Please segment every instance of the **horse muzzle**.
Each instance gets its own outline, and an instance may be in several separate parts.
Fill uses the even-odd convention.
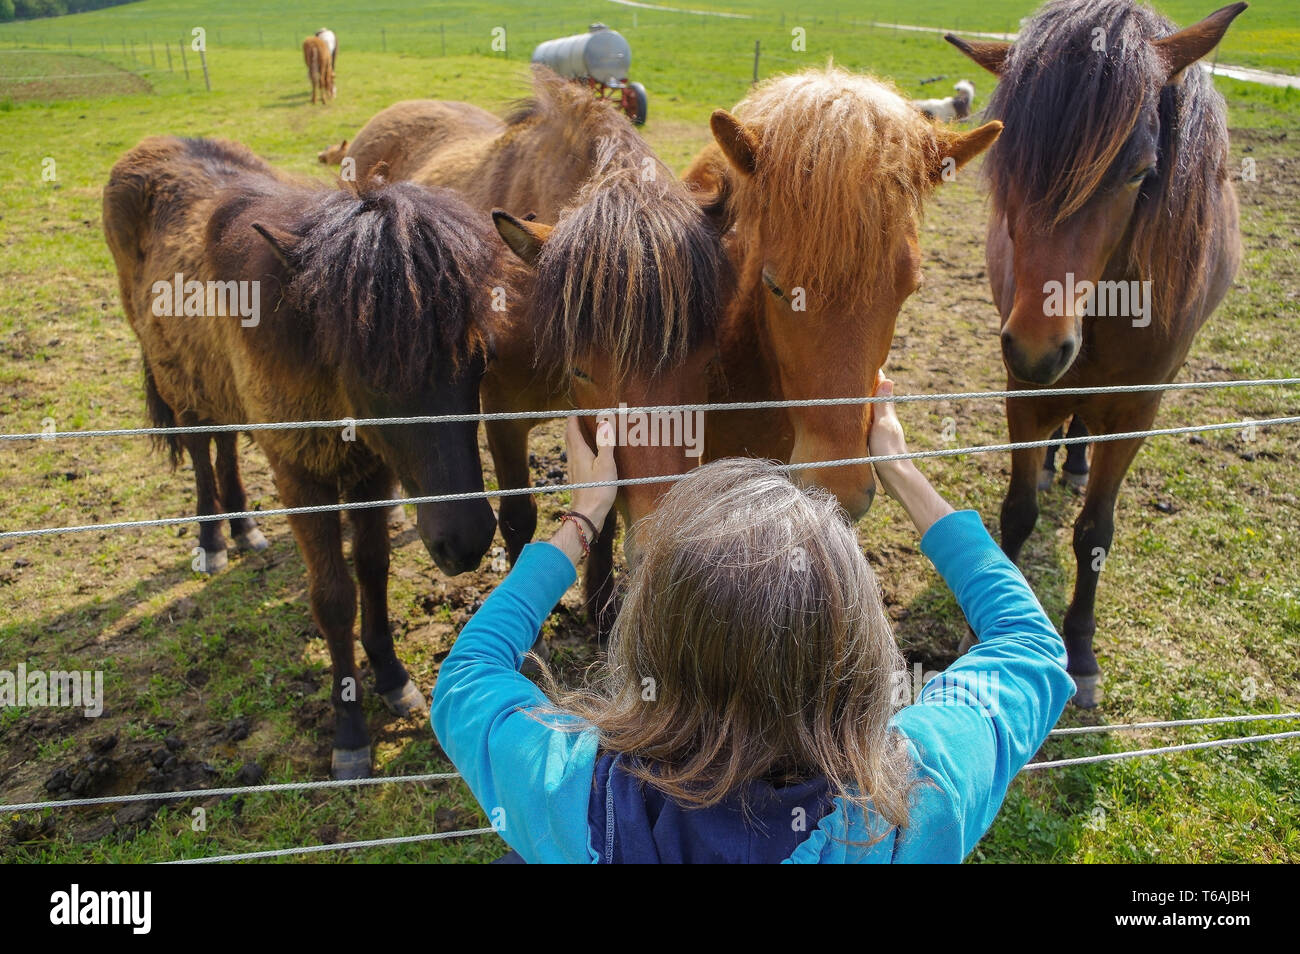
[[[1044,349],[1027,349],[1010,332],[1002,331],[1001,344],[1005,366],[1013,378],[1023,383],[1044,386],[1054,384],[1070,368],[1078,354],[1081,343],[1078,334],[1071,334],[1051,343]]]

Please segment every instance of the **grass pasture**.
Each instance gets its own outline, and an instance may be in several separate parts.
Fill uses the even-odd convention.
[[[892,76],[907,93],[932,95],[969,76],[985,102],[991,82],[936,36],[875,27],[873,21],[1004,32],[1034,8],[1030,0],[922,0],[878,3],[691,0],[690,7],[752,14],[741,21],[567,0],[527,7],[489,0],[426,7],[396,0],[364,9],[328,0],[299,15],[240,0],[212,8],[187,0],[150,0],[78,16],[0,26],[0,278],[9,302],[0,312],[0,433],[133,426],[144,422],[138,348],[121,312],[113,266],[100,229],[100,190],[115,159],[144,136],[162,133],[236,138],[284,169],[326,178],[314,155],[395,100],[423,96],[463,99],[497,110],[524,93],[527,57],[536,42],[603,21],[629,37],[634,77],[650,91],[649,142],[678,170],[708,141],[708,113],[744,96],[759,40],[761,76],[826,62]],[[59,772],[89,795],[327,777],[330,741],[327,656],[308,616],[304,568],[284,519],[267,518],[268,552],[240,557],[211,581],[190,571],[193,526],[0,542],[0,669],[103,669],[107,711],[95,721],[59,709],[0,708],[0,803],[43,799]],[[1300,710],[1300,566],[1290,548],[1300,531],[1297,429],[1151,439],[1128,476],[1097,606],[1104,700],[1095,712],[1067,711],[1063,725]],[[1300,861],[1300,749],[1291,741],[1022,775],[974,861]],[[2,861],[146,861],[476,827],[485,819],[459,783],[206,800],[206,831],[192,830],[192,804],[48,811],[0,818]],[[1246,256],[1234,289],[1196,341],[1182,380],[1290,376],[1300,367],[1300,92],[1216,80],[1229,102],[1234,162],[1254,159],[1254,177],[1238,182]],[[965,175],[935,195],[922,234],[926,282],[901,313],[889,370],[903,391],[993,390],[1004,381],[983,261],[984,202],[977,176]],[[173,475],[140,437],[0,445],[0,530],[194,513],[189,468]],[[964,627],[956,606],[919,552],[899,508],[882,501],[858,525],[904,648],[924,670],[950,663]],[[451,580],[439,575],[411,530],[397,528],[389,599],[399,651],[417,683],[428,689],[458,629],[501,576],[489,567]],[[1218,55],[1222,62],[1300,74],[1300,15],[1280,0],[1259,0],[1236,22]],[[1048,492],[1023,568],[1058,623],[1074,577],[1071,530],[1078,500],[1060,487]],[[1296,389],[1171,393],[1158,427],[1296,414]],[[907,406],[902,415],[914,447],[940,447],[946,431],[962,446],[1006,440],[997,402]],[[1010,461],[986,453],[926,464],[937,486],[995,526]],[[381,774],[448,771],[427,723],[392,722],[373,698],[367,704]],[[1296,727],[1268,721],[1250,726],[1049,740],[1048,759]],[[338,100],[312,108],[298,43],[322,24],[340,34]],[[482,861],[504,850],[492,837],[326,856],[368,861]],[[593,657],[588,628],[573,592],[547,625],[557,657],[576,669]],[[265,461],[251,446],[242,458],[252,506],[279,506]],[[558,465],[561,429],[534,432],[537,478]],[[1185,25],[1219,4],[1172,0],[1158,6]],[[179,45],[195,26],[206,30],[210,93],[195,52]],[[493,52],[491,28],[507,26],[508,51]],[[806,28],[807,52],[791,50],[793,28]],[[542,499],[544,515],[562,509],[562,500]]]

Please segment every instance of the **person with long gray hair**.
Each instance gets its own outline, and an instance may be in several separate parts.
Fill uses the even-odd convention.
[[[1065,668],[1064,645],[1019,571],[994,544],[975,511],[953,511],[910,460],[876,463],[878,480],[914,522],[924,552],[953,591],[979,642],[911,699],[910,680],[883,607],[880,585],[835,497],[794,485],[772,461],[725,458],[702,466],[674,484],[654,513],[636,525],[636,555],[605,659],[580,688],[563,691],[543,663],[541,688],[518,672],[545,619],[577,576],[575,570],[614,501],[614,486],[579,489],[550,542],[533,542],[463,630],[441,668],[431,707],[434,732],[500,835],[525,863],[960,862],[990,826],[1015,776],[1039,748],[1075,690]],[[576,483],[615,479],[610,424],[599,424],[595,454],[572,417],[567,432],[570,476]],[[903,431],[891,402],[876,405],[869,444],[873,456],[906,453]],[[891,396],[893,385],[885,378],[876,394]]]

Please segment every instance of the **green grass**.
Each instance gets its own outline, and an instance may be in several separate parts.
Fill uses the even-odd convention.
[[[984,100],[990,83],[937,37],[866,27],[871,19],[1001,31],[1033,7],[1011,2],[822,3],[813,16],[776,4],[692,0],[690,6],[755,12],[756,21],[737,22],[637,10],[599,3],[445,5],[435,14],[414,3],[356,9],[328,0],[300,18],[239,0],[210,9],[194,2],[148,0],[107,11],[0,28],[0,280],[12,293],[0,316],[0,431],[37,430],[47,416],[62,430],[137,425],[143,418],[138,350],[120,311],[114,270],[99,227],[99,194],[113,161],[143,136],[162,133],[238,138],[284,169],[326,178],[314,155],[396,99],[437,95],[499,108],[525,92],[525,64],[533,43],[601,20],[625,32],[634,46],[633,75],[650,89],[649,142],[678,169],[708,140],[707,115],[745,94],[758,38],[763,75],[827,61],[893,76],[910,93],[928,76],[974,76]],[[55,710],[0,710],[0,791],[4,801],[37,799],[50,772],[87,757],[96,738],[116,733],[128,791],[133,764],[176,732],[194,784],[229,784],[244,762],[257,761],[269,782],[323,778],[329,757],[328,658],[308,619],[304,569],[284,520],[264,521],[273,547],[208,581],[190,572],[191,528],[0,543],[0,667],[104,668],[108,709],[98,723],[64,722]],[[1249,445],[1231,433],[1148,442],[1121,495],[1116,546],[1101,582],[1098,646],[1106,676],[1104,706],[1094,714],[1066,712],[1070,724],[1300,709],[1300,571],[1289,550],[1300,529],[1295,432],[1277,431]],[[1298,861],[1300,753],[1284,743],[1022,776],[976,861]],[[104,811],[54,813],[0,828],[0,855],[7,860],[133,862],[480,826],[485,820],[460,784],[250,797],[207,804],[207,830],[194,832],[188,803],[104,833]],[[1240,187],[1247,254],[1235,288],[1198,339],[1183,378],[1283,376],[1300,366],[1299,153],[1287,136],[1300,117],[1297,92],[1216,80],[1229,101],[1233,160],[1255,159],[1259,178]],[[905,306],[889,368],[903,390],[978,390],[1001,386],[994,317],[982,271],[983,196],[966,176],[934,197],[922,238],[928,282]],[[170,474],[138,439],[0,447],[0,520],[9,528],[194,513],[190,473]],[[946,664],[964,627],[955,603],[920,556],[901,512],[882,502],[859,525],[865,548],[879,570],[902,646],[926,667]],[[420,685],[429,686],[456,630],[498,577],[441,578],[410,532],[398,534],[389,597],[400,653]],[[1078,501],[1060,489],[1048,493],[1024,566],[1052,619],[1061,620],[1075,572],[1069,542]],[[1219,55],[1230,62],[1298,72],[1295,16],[1280,3],[1258,2],[1236,23]],[[1160,414],[1161,426],[1296,413],[1294,390],[1171,394]],[[366,699],[380,769],[393,775],[449,769],[426,724],[388,723],[373,698]],[[926,467],[956,505],[976,507],[993,523],[1006,481],[1006,459],[985,454]],[[955,408],[909,408],[903,416],[916,447],[939,446],[943,418],[953,416],[962,445],[1005,440],[998,406],[972,402]],[[339,100],[311,108],[298,43],[324,23],[341,34]],[[482,861],[503,850],[491,837],[369,851],[356,860]],[[1236,729],[1050,741],[1048,758],[1203,739]],[[547,626],[560,642],[556,655],[576,669],[590,658],[574,593]],[[264,460],[244,454],[252,506],[279,505]],[[198,25],[207,29],[211,94],[191,51],[183,73],[178,40]],[[1182,1],[1162,6],[1184,24],[1215,7]],[[508,25],[509,55],[489,51],[491,25]],[[808,53],[789,50],[790,28],[808,29]],[[554,429],[534,437],[538,454],[559,450]],[[232,741],[222,732],[248,719],[248,738]],[[1265,722],[1240,734],[1288,727]]]

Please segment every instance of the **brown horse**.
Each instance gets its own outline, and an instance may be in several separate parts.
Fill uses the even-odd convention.
[[[737,290],[718,333],[722,370],[711,391],[714,402],[845,397],[873,394],[878,372],[889,353],[897,313],[921,280],[918,230],[923,201],[933,188],[993,142],[1002,125],[994,121],[965,134],[927,121],[890,83],[828,67],[762,82],[731,112],[715,111],[710,122],[716,140],[696,158],[683,177],[705,193],[721,192],[734,222],[729,248],[737,273]],[[710,413],[707,422],[706,458],[755,455],[795,462],[866,456],[870,414],[868,405]],[[799,470],[798,478],[830,489],[855,519],[869,507],[875,488],[871,466]]]
[[[476,412],[491,315],[487,288],[505,263],[493,231],[452,193],[404,184],[373,184],[351,192],[290,182],[241,145],[223,141],[152,137],[117,162],[104,193],[104,228],[116,264],[124,309],[142,347],[149,410],[157,426]],[[399,477],[410,495],[483,491],[474,423],[329,429],[262,430],[253,433],[272,467],[280,497],[290,507],[385,499]],[[335,511],[288,518],[308,568],[311,611],[331,653],[336,724],[332,768],[337,777],[364,777],[371,764],[353,650],[357,592],[344,558],[340,514]],[[376,688],[394,713],[423,713],[427,704],[395,654],[387,612],[389,549],[385,507],[349,510],[354,533],[352,554],[361,591],[361,640],[375,672]],[[455,574],[476,566],[490,544],[496,523],[487,501],[418,505],[416,525],[426,547],[444,573]],[[194,465],[200,516],[247,510],[231,433],[218,436],[218,470],[209,463],[209,434],[171,439],[173,464],[188,450]],[[200,554],[211,571],[225,562],[225,544],[217,521],[200,523]],[[237,540],[256,532],[250,519],[230,521]]]
[[[1048,4],[1025,27],[1013,45],[947,39],[1001,78],[987,112],[1005,122],[1007,130],[985,164],[993,200],[986,255],[994,299],[1002,317],[1002,348],[1009,390],[1171,382],[1183,364],[1195,334],[1228,290],[1241,256],[1236,196],[1228,178],[1225,103],[1195,63],[1215,46],[1245,3],[1235,4],[1180,32],[1158,13],[1127,0],[1081,0]],[[1096,444],[1082,510],[1073,528],[1078,577],[1063,628],[1079,705],[1095,705],[1099,669],[1094,650],[1096,583],[1113,540],[1116,494],[1143,441],[1135,439]],[[1044,439],[1073,414],[1098,435],[1149,429],[1160,403],[1161,391],[1135,394],[1007,400],[1011,441]],[[1044,463],[1044,450],[1014,451],[1010,484],[1001,512],[1002,547],[1015,559],[1037,520],[1036,486]]]
[[[373,117],[347,149],[361,175],[384,162],[391,176],[454,188],[483,211],[492,210],[502,238],[533,271],[507,326],[498,331],[482,394],[484,411],[545,410],[569,405],[587,409],[703,402],[708,399],[707,365],[715,355],[714,326],[730,288],[730,272],[722,245],[716,196],[698,196],[674,177],[616,108],[541,68],[534,71],[533,95],[505,121],[466,103],[423,101],[402,102]],[[621,478],[681,474],[699,462],[683,437],[691,421],[653,421],[664,432],[678,425],[681,440],[634,446],[635,434],[614,449]],[[528,486],[527,437],[537,420],[489,423],[487,433],[500,487]],[[606,614],[616,517],[611,515],[586,571],[588,605],[601,623]],[[498,519],[512,559],[533,536],[538,514],[533,496],[502,498]],[[626,526],[652,510],[667,484],[625,487],[618,498]],[[536,214],[539,223],[513,217],[500,209]]]
[[[312,103],[316,104],[318,92],[322,104],[326,104],[335,94],[335,84],[331,52],[327,43],[318,34],[304,39],[302,47],[312,89]]]
[[[317,154],[318,162],[325,165],[340,165],[346,153],[349,144],[348,140],[344,139],[339,143],[328,146]]]

